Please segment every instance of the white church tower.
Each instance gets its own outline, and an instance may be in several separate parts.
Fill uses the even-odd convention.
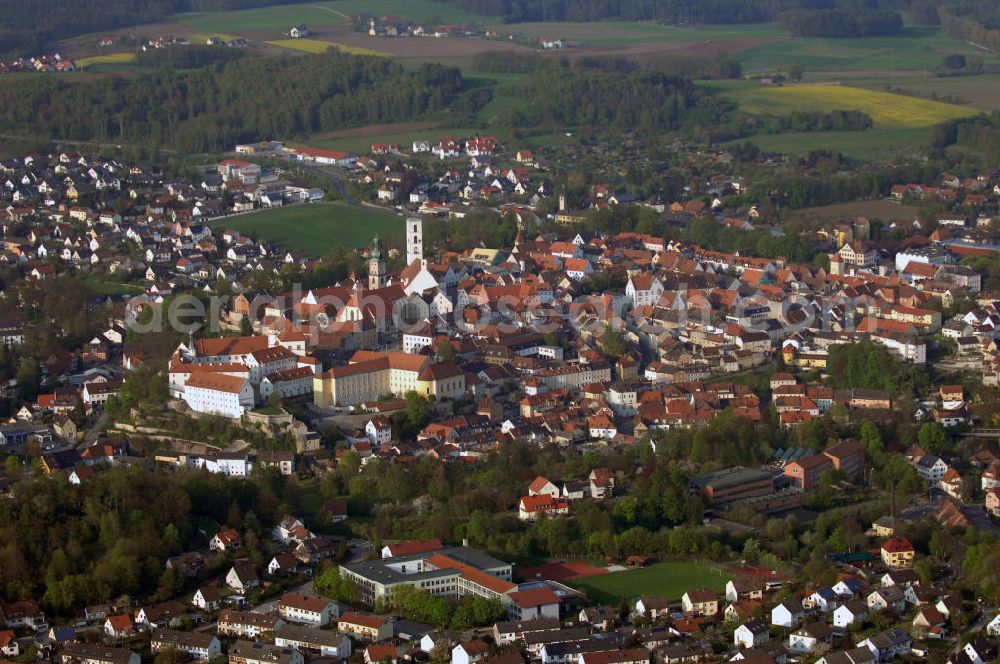
[[[407,250],[406,261],[406,265],[411,265],[415,260],[422,261],[424,256],[423,250],[422,231],[422,222],[421,218],[411,217],[406,219],[406,244]]]

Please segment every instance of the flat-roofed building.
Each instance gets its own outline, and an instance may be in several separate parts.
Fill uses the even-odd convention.
[[[702,494],[711,505],[717,505],[764,496],[774,492],[774,474],[768,471],[737,466],[735,467],[693,477],[690,481],[691,485]]]

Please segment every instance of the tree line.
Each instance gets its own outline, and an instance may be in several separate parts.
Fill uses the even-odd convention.
[[[827,9],[811,10],[801,9],[782,12],[778,17],[778,24],[798,36],[816,37],[853,38],[892,35],[897,33],[904,27],[899,12],[891,10],[876,10],[856,11],[836,9]]]
[[[162,70],[129,78],[71,82],[55,77],[13,79],[0,88],[0,104],[6,109],[0,121],[0,132],[77,140],[130,142],[156,147],[167,146],[186,151],[203,152],[227,148],[235,142],[273,137],[289,137],[355,125],[412,120],[464,105],[464,83],[459,69],[431,63],[411,71],[385,59],[354,56],[332,50],[327,53],[300,57],[248,58],[185,72]]]
[[[954,144],[973,149],[982,154],[988,166],[995,166],[1000,163],[1000,112],[995,111],[990,114],[981,114],[974,117],[954,120],[939,124],[931,129],[931,140],[934,148],[943,148]]]
[[[610,19],[640,21],[657,21],[674,24],[743,24],[775,21],[783,11],[800,10],[843,9],[849,11],[865,11],[879,9],[903,9],[909,4],[908,0],[451,0],[463,9],[490,16],[498,17],[509,23],[533,21],[597,21]]]

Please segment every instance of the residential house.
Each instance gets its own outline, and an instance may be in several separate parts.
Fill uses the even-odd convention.
[[[221,644],[216,637],[206,632],[182,631],[167,629],[156,629],[151,637],[150,650],[154,655],[166,650],[171,650],[182,653],[192,660],[207,661],[219,656],[221,652]]]
[[[739,647],[748,648],[756,647],[770,640],[769,626],[765,621],[758,619],[754,619],[748,621],[737,627],[734,633],[734,645]]]
[[[718,598],[714,590],[708,589],[696,589],[685,592],[681,599],[682,607],[685,614],[697,616],[715,616],[718,612]]]

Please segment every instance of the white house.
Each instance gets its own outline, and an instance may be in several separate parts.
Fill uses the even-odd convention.
[[[868,608],[866,603],[862,600],[854,600],[843,605],[834,610],[833,615],[833,622],[834,626],[844,628],[856,623],[860,623],[867,619],[868,613]]]
[[[151,653],[155,654],[165,650],[174,650],[186,654],[190,659],[208,661],[219,656],[221,652],[221,645],[217,637],[203,632],[183,631],[168,629],[158,629],[152,634],[150,646]]]
[[[826,613],[832,611],[843,603],[843,598],[834,591],[832,587],[824,587],[818,589],[803,600],[803,605],[807,608],[817,609],[822,612]]]
[[[839,581],[832,586],[833,591],[844,598],[853,598],[861,595],[866,585],[856,578],[847,578]]]
[[[540,619],[544,618],[559,619],[560,598],[552,590],[545,587],[513,592],[508,595],[510,602],[508,606],[508,612],[511,619],[520,621]]]
[[[635,604],[635,611],[637,615],[642,616],[648,615],[651,620],[656,620],[663,616],[668,615],[669,611],[669,603],[662,597],[640,597]]]
[[[738,627],[734,632],[734,645],[739,647],[748,648],[752,648],[760,645],[770,640],[769,626],[763,620],[755,619],[746,622]]]
[[[191,600],[192,605],[204,611],[209,611],[214,610],[220,606],[222,601],[222,595],[219,588],[213,585],[206,585],[197,590]]]
[[[323,627],[329,624],[331,620],[339,617],[338,605],[326,599],[313,595],[289,592],[279,598],[278,607],[279,615],[288,621],[318,627]]]
[[[528,488],[528,495],[533,496],[546,495],[555,498],[561,495],[559,488],[553,482],[542,476],[537,476],[531,483]]]
[[[894,628],[884,631],[860,642],[856,645],[870,648],[877,661],[889,661],[897,656],[909,653],[911,646],[911,637],[899,627]]]
[[[332,630],[323,630],[316,628],[290,624],[280,625],[275,630],[275,645],[294,649],[312,655],[331,658],[335,661],[344,661],[351,655],[352,647],[350,638],[345,634]]]
[[[378,447],[388,446],[391,442],[391,436],[392,432],[391,423],[385,416],[379,415],[368,421],[365,427],[365,432],[372,445]]]
[[[488,653],[488,648],[486,643],[478,639],[476,640],[462,642],[455,646],[452,650],[451,664],[473,664],[480,661],[486,657]]]
[[[777,626],[791,628],[797,626],[805,616],[806,612],[800,603],[786,599],[773,608],[771,612],[771,624]]]
[[[987,634],[995,637],[1000,636],[1000,613],[999,613],[987,624],[986,629]]]
[[[868,594],[866,601],[870,611],[877,611],[892,610],[898,612],[904,611],[906,603],[903,591],[899,586],[888,586],[886,587],[877,589]]]
[[[918,476],[922,479],[929,482],[936,482],[941,480],[949,468],[947,463],[939,457],[928,455],[917,460],[915,466]]]
[[[643,273],[632,276],[630,276],[626,286],[626,295],[629,299],[633,307],[638,307],[655,305],[658,301],[664,290],[664,288],[660,280],[653,275],[648,273]]]
[[[251,563],[244,561],[236,561],[225,577],[226,585],[238,593],[243,594],[250,590],[260,586],[260,581],[255,568]]]
[[[804,625],[789,636],[789,642],[788,649],[793,652],[798,653],[807,653],[812,652],[822,643],[830,643],[832,640],[832,631],[830,627],[823,622],[819,621]]]

